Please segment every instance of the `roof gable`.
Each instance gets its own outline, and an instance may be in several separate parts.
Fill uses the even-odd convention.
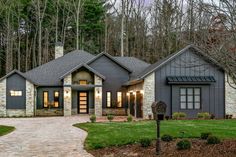
[[[23,73],[18,70],[14,69],[14,70],[10,72],[1,78],[0,77],[0,81],[4,80],[4,79],[9,77],[14,74],[18,74],[18,75],[27,80],[33,84],[35,84],[35,83],[25,76],[24,73]]]
[[[219,63],[209,56],[205,54],[205,53],[195,46],[194,45],[190,45],[188,46],[176,53],[172,54],[169,56],[151,65],[138,75],[138,78],[141,79],[145,78],[148,75],[154,71],[162,67],[177,57],[184,53],[188,50],[191,49],[191,53],[192,52],[198,55],[203,58],[203,59],[208,61],[209,63],[214,65],[224,70],[224,68],[219,65]]]
[[[86,63],[88,64],[88,65],[92,63],[98,59],[103,56],[105,56],[109,59],[111,60],[124,69],[131,73],[133,71],[131,69],[124,65],[115,58],[110,55],[107,53],[102,52],[102,53],[99,54],[95,57]]]
[[[105,76],[104,76],[91,67],[86,64],[80,64],[76,66],[69,71],[64,74],[59,78],[62,79],[68,75],[81,68],[82,67],[83,67],[87,69],[97,75],[101,78],[105,80]]]

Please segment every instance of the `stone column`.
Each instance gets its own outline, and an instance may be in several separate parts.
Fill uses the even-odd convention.
[[[102,116],[102,79],[96,75],[94,75],[94,82],[95,86],[94,91],[94,95],[95,99],[94,97],[95,103],[94,107],[95,109],[95,115],[98,116]]]
[[[5,79],[1,81],[0,84],[0,117],[6,117],[6,79]]]
[[[69,75],[64,78],[63,96],[64,104],[64,116],[71,116],[72,112],[72,91],[71,87],[72,81],[72,77],[70,73]]]
[[[144,93],[143,98],[143,118],[148,119],[148,116],[151,115],[152,115],[152,111],[151,106],[152,104],[155,100],[155,72],[153,72],[144,79],[143,90]]]
[[[34,108],[35,106],[34,101],[35,103],[34,97],[35,99],[34,92],[34,85],[28,81],[26,79],[26,116],[34,116]]]
[[[226,73],[225,78],[225,103],[226,107],[225,105],[226,114],[233,115],[233,117],[236,117],[236,89],[235,89],[236,87],[235,83],[233,81],[229,76],[228,78]],[[234,86],[235,88],[233,88]]]

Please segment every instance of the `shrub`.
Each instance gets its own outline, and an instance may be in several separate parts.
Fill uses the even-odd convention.
[[[204,140],[205,140],[211,135],[213,134],[209,132],[205,132],[201,133],[201,134],[200,138]]]
[[[147,147],[151,145],[152,140],[148,138],[144,138],[140,140],[140,143],[142,147]]]
[[[171,118],[169,116],[165,116],[165,119],[168,120]]]
[[[172,118],[176,120],[181,119],[185,119],[187,115],[185,114],[187,113],[181,112],[174,112]]]
[[[109,114],[108,116],[107,114],[107,119],[111,122],[114,118],[115,117],[111,114]]]
[[[128,122],[132,122],[133,120],[132,116],[128,116],[127,119]]]
[[[215,115],[213,114],[211,114],[211,119],[215,119]]]
[[[90,118],[90,120],[92,123],[96,122],[96,116],[94,115],[93,114]]]
[[[170,135],[165,134],[165,136],[164,134],[161,138],[162,141],[169,142],[173,140],[173,137]]]
[[[178,142],[177,143],[176,145],[178,150],[183,150],[192,148],[191,147],[191,142],[188,140],[182,140]]]
[[[221,142],[219,138],[215,136],[209,136],[207,139],[207,144],[219,144]]]
[[[211,115],[207,112],[202,112],[198,113],[198,118],[201,119],[210,119],[211,117]]]

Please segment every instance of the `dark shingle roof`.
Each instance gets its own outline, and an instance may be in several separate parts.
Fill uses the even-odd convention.
[[[131,79],[135,78],[136,76],[137,78],[137,75],[149,66],[150,66],[150,64],[139,59],[134,57],[113,57],[116,59],[121,63],[127,67],[132,70]]]
[[[62,83],[60,77],[64,74],[69,71],[77,65],[84,63],[85,63],[95,57],[91,54],[87,52],[79,50],[75,50],[61,57],[51,61],[47,63],[33,69],[25,73],[25,76],[31,80],[33,80],[34,81],[36,85],[47,86],[53,86],[62,85]]]
[[[69,72],[75,70],[73,69],[81,65],[86,65],[98,57],[99,57],[99,55],[95,56],[87,52],[79,50],[75,50],[57,59],[51,61],[47,63],[33,69],[25,73],[24,72],[24,76],[33,81],[36,85],[45,86],[55,86],[62,85],[61,78],[63,76]],[[132,71],[131,76],[131,78],[136,77],[138,73],[139,73],[150,65],[150,64],[133,57],[114,57],[110,56],[115,61],[123,67],[131,71]]]

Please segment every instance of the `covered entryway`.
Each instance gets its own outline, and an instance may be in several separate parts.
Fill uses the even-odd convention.
[[[88,101],[88,92],[78,92],[78,114],[88,114],[88,108],[89,110]]]

